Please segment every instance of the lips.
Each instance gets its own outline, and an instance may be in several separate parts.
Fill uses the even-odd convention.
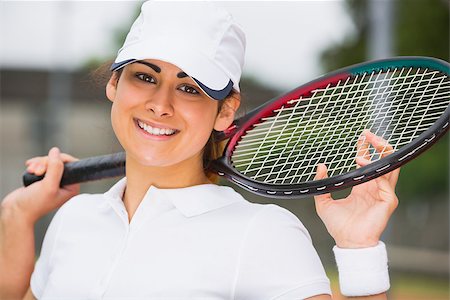
[[[154,125],[154,124],[151,125],[148,123],[138,119],[135,119],[136,124],[143,130],[148,133],[155,136],[169,136],[173,135],[179,131],[176,129]]]

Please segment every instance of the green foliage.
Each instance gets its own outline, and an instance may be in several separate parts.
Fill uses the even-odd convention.
[[[393,21],[394,25],[394,39],[393,44],[394,55],[408,56],[415,55],[437,57],[448,61],[449,57],[449,2],[441,0],[392,0],[394,3]],[[366,60],[367,54],[368,18],[367,8],[368,4],[368,0],[347,0],[345,3],[356,30],[354,35],[348,36],[341,44],[333,45],[322,53],[322,64],[326,71],[333,70]]]
[[[444,200],[448,197],[449,183],[449,136],[448,134],[431,148],[420,156],[402,167],[401,174],[397,187],[397,193],[400,199],[410,201],[434,200],[440,197]]]
[[[340,44],[332,45],[327,49],[322,52],[321,59],[322,64],[326,72],[332,71],[344,67],[364,61],[366,56],[366,38],[368,30],[368,21],[366,9],[367,9],[367,1],[355,0],[347,0],[345,3],[356,30],[355,35],[347,36]]]
[[[449,61],[449,2],[440,0],[404,0],[402,1],[396,1],[396,10],[395,45],[396,55],[413,55],[430,56],[439,58]]]
[[[449,2],[444,0],[394,0],[393,24],[394,28],[393,37],[394,56],[428,56],[440,58],[449,61]],[[398,195],[403,200],[443,199],[447,201],[449,186],[449,139],[448,135],[417,159],[413,160],[403,167],[397,188]],[[322,53],[322,64],[326,71],[330,71],[367,60],[368,0],[348,0],[345,2],[356,30],[355,34],[347,37],[341,44],[331,46]]]

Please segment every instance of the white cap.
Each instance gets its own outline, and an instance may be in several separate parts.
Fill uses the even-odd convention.
[[[180,68],[194,80],[204,92],[212,98],[218,100],[224,99],[234,89],[239,92],[239,83],[243,67],[245,50],[245,34],[229,13],[210,2],[204,1],[187,2],[157,1],[147,1],[142,5],[141,12],[129,31],[123,46],[119,51],[111,70],[117,70],[132,62],[147,59],[156,59],[171,63]]]

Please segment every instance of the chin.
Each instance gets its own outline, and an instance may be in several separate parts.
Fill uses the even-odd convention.
[[[161,159],[161,156],[152,156],[146,155],[132,154],[132,159],[137,163],[140,165],[148,167],[163,167],[170,166],[173,162],[172,163],[168,161],[165,159]]]
[[[201,150],[192,149],[192,153],[188,152],[178,151],[182,149],[174,149],[171,151],[166,147],[162,149],[155,149],[156,147],[150,150],[144,147],[127,147],[133,150],[129,150],[124,147],[127,153],[127,157],[132,159],[135,163],[141,166],[150,167],[168,167],[177,165],[181,164],[194,166],[198,163],[203,164],[203,151]]]

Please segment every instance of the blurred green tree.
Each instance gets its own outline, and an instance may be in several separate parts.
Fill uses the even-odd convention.
[[[393,50],[395,55],[404,56],[408,56],[415,55],[436,57],[448,61],[449,57],[449,2],[445,0],[390,0],[394,2],[394,11],[393,15],[394,33]],[[367,7],[368,5],[368,0],[345,0],[345,4],[353,22],[355,30],[353,34],[348,36],[339,44],[332,45],[323,51],[321,58],[322,64],[326,71],[330,71],[353,64],[365,61],[367,56],[367,45],[369,20]]]
[[[395,56],[430,56],[449,61],[449,2],[445,0],[393,0],[394,4],[393,23],[393,52]],[[448,200],[449,182],[449,134],[420,157],[404,166],[402,170],[397,189],[398,194],[402,200],[412,201],[441,199]],[[365,61],[367,57],[367,45],[369,25],[368,8],[369,2],[365,0],[346,0],[345,4],[353,22],[355,29],[354,33],[348,36],[339,44],[332,45],[321,54],[321,61],[326,72],[360,62]]]

